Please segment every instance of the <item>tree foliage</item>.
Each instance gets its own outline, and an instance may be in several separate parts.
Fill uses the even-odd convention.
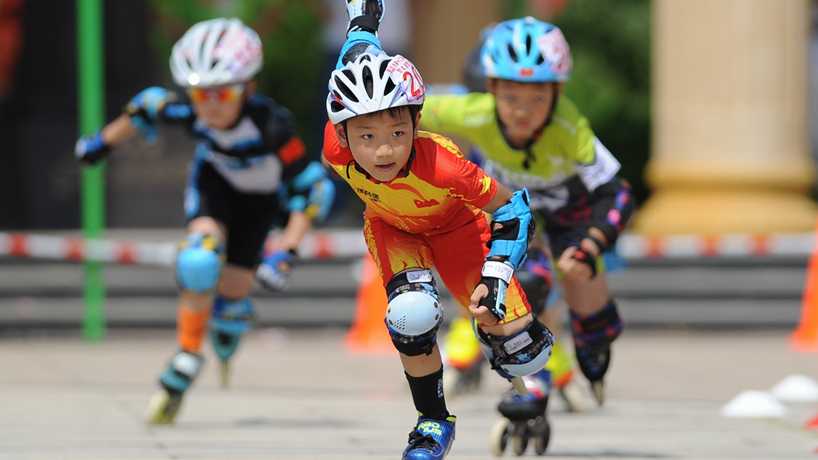
[[[650,0],[571,0],[563,12],[553,20],[563,31],[571,47],[574,60],[574,70],[565,92],[590,120],[597,135],[623,164],[623,174],[633,185],[640,201],[646,197],[647,191],[643,176],[645,165],[649,157],[650,144]]]

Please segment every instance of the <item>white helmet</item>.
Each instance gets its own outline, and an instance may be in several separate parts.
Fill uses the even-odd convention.
[[[218,18],[197,23],[188,30],[174,46],[170,58],[170,66],[175,82],[182,87],[207,87],[239,83],[250,80],[262,67],[262,43],[257,33],[237,19]]]
[[[419,72],[409,60],[400,55],[390,56],[384,53],[376,54],[366,52],[332,73],[329,83],[329,92],[326,105],[329,119],[334,125],[354,117],[395,107],[423,104],[425,96],[425,87]]]

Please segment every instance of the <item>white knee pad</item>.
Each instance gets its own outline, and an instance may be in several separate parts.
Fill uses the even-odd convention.
[[[533,374],[544,368],[551,354],[551,350],[554,342],[554,336],[544,325],[534,318],[532,322],[524,329],[510,336],[496,336],[483,332],[475,323],[474,328],[479,340],[481,348],[494,370],[503,377],[510,380],[514,377],[520,377]]]
[[[413,270],[397,274],[389,284],[390,288],[389,302],[385,322],[394,345],[403,355],[414,356],[431,353],[436,341],[437,331],[443,319],[443,313],[441,309],[431,273],[427,270]]]

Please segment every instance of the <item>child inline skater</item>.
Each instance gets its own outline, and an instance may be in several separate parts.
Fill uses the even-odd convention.
[[[446,456],[454,439],[455,417],[448,412],[442,388],[442,363],[435,337],[443,318],[431,269],[436,269],[454,297],[475,317],[475,332],[479,335],[482,348],[493,368],[505,378],[527,375],[541,369],[549,357],[553,336],[532,314],[513,272],[525,258],[531,220],[525,189],[512,193],[464,158],[449,139],[417,129],[426,90],[419,72],[407,58],[385,55],[375,34],[384,11],[382,0],[346,0],[350,22],[346,43],[342,47],[337,68],[330,77],[327,107],[329,121],[325,129],[324,160],[366,204],[363,236],[383,278],[389,301],[385,322],[401,360],[419,416],[403,454],[404,459],[440,460]],[[491,227],[480,210],[494,213]]]
[[[517,275],[534,313],[558,338],[562,323],[562,313],[565,309],[565,304],[554,285],[549,251],[547,243],[539,232],[530,244],[527,259]],[[459,316],[452,320],[443,342],[445,380],[447,387],[447,395],[452,396],[477,391],[480,387],[483,363],[477,339],[473,333],[467,316]],[[551,382],[566,405],[567,410],[574,412],[584,410],[584,395],[574,378],[573,358],[557,339],[553,347],[551,356],[546,366],[548,373],[537,376],[529,376],[525,380],[534,387],[540,387]],[[486,79],[481,57],[483,44],[493,29],[493,24],[483,29],[479,43],[467,56],[463,70],[463,87],[457,89],[457,94],[486,93]],[[482,166],[485,156],[473,145],[467,158]],[[428,99],[434,101],[437,96],[429,95]]]
[[[228,365],[253,315],[249,294],[269,229],[287,222],[277,250],[268,256],[257,275],[262,284],[274,290],[283,287],[297,246],[314,219],[327,215],[335,192],[320,163],[307,160],[304,145],[296,134],[290,113],[270,99],[255,93],[254,77],[262,66],[262,45],[257,33],[237,19],[218,18],[193,25],[175,45],[169,62],[175,83],[184,88],[190,102],[180,100],[172,91],[154,86],[141,91],[129,102],[124,113],[93,136],[80,138],[74,152],[81,162],[94,163],[106,157],[117,145],[138,134],[153,140],[159,123],[185,127],[198,142],[190,169],[184,204],[187,223],[187,238],[180,244],[176,262],[176,280],[180,290],[177,321],[178,350],[159,377],[160,389],[149,404],[148,422],[156,425],[174,423],[184,395],[199,373],[203,363],[201,345],[209,324],[212,346],[222,365],[225,383]]]
[[[531,195],[531,207],[543,228],[555,262],[557,277],[571,312],[571,325],[579,367],[592,384],[597,401],[601,404],[604,400],[603,379],[610,363],[610,345],[623,329],[615,302],[610,296],[600,255],[614,244],[633,211],[633,199],[628,184],[617,176],[620,165],[594,134],[587,121],[562,93],[562,84],[569,78],[571,63],[569,47],[560,30],[551,24],[528,17],[501,22],[492,29],[482,48],[481,58],[487,81],[488,92],[463,95],[429,96],[422,121],[425,127],[457,135],[475,144],[485,157],[483,165],[486,172],[510,187],[527,187]],[[549,322],[546,309],[540,316],[541,321]],[[538,377],[547,381],[548,373],[540,373]]]

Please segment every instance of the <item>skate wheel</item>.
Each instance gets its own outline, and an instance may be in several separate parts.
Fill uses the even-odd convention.
[[[558,389],[558,393],[565,404],[567,412],[578,413],[588,410],[587,394],[584,392],[582,387],[574,381],[572,381]]]
[[[159,390],[151,399],[149,403],[146,420],[148,424],[157,425],[168,425],[173,424],[181,405],[182,397],[174,397],[164,390]]]
[[[544,455],[546,452],[550,441],[551,429],[549,422],[545,421],[543,432],[538,436],[534,440],[534,449],[536,454],[540,456]]]
[[[228,361],[222,361],[220,368],[220,385],[222,389],[228,389],[230,382],[230,366]]]
[[[512,452],[517,456],[523,456],[528,446],[528,438],[527,434],[523,433],[521,434],[516,434],[511,437]]]
[[[501,419],[496,422],[491,431],[490,436],[490,445],[492,454],[496,457],[502,457],[508,443],[509,435],[509,429],[510,425],[509,421],[505,419]]]
[[[591,383],[591,387],[593,391],[593,393],[598,405],[601,406],[604,404],[605,398],[604,385],[603,381],[597,381]]]

